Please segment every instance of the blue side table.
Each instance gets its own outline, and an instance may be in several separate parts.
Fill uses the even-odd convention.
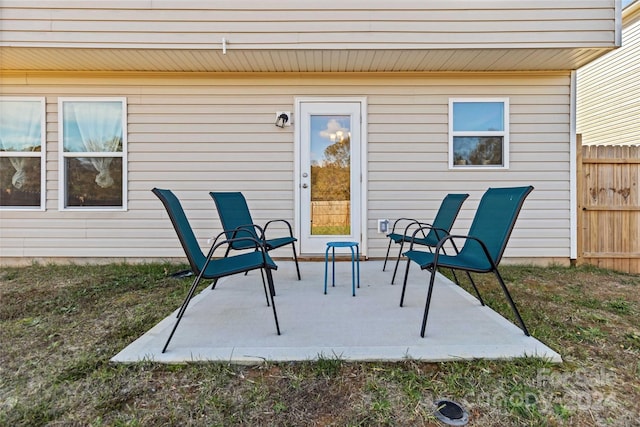
[[[359,250],[359,246],[357,242],[328,242],[326,251],[325,252],[325,265],[324,288],[324,294],[327,294],[328,259],[329,250],[331,249],[332,253],[332,286],[335,287],[335,247],[348,247],[351,251],[352,287],[352,294],[355,298],[356,292],[356,267],[357,269],[357,287],[360,288]]]

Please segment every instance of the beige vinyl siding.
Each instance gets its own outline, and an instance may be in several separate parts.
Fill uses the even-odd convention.
[[[622,35],[622,47],[615,51],[578,70],[577,111],[577,132],[582,134],[583,145],[640,144],[640,4],[635,4],[635,13],[626,20]]]
[[[530,74],[485,73],[378,75],[374,74],[294,75],[137,74],[119,75],[15,73],[3,75],[3,94],[47,96],[47,210],[43,212],[0,211],[1,258],[161,258],[184,257],[162,205],[150,191],[154,186],[173,189],[182,201],[202,246],[221,229],[209,191],[244,191],[257,223],[275,218],[294,219],[294,126],[281,129],[273,125],[276,111],[294,111],[294,98],[308,96],[367,97],[368,109],[368,208],[366,224],[370,257],[383,257],[387,240],[375,231],[378,218],[409,216],[430,219],[447,192],[470,192],[454,230],[465,232],[483,191],[490,186],[533,185],[536,189],[526,202],[505,256],[512,258],[554,258],[568,261],[570,244],[569,167],[569,124],[570,76],[567,72]],[[57,98],[64,96],[126,96],[128,103],[128,212],[58,212],[57,152],[58,148]],[[497,97],[509,97],[511,126],[510,169],[495,171],[449,171],[447,159],[448,101],[450,97]],[[281,250],[275,256],[289,256]]]
[[[321,3],[287,0],[268,2],[259,0],[232,2],[219,0],[127,1],[98,0],[90,1],[45,1],[3,0],[0,21],[0,39],[5,46],[33,47],[188,49],[219,49],[222,38],[227,38],[230,50],[327,49],[396,49],[517,48],[612,47],[615,39],[615,0],[529,0],[525,1],[485,0],[468,1],[458,0],[441,1],[385,0],[328,0]]]

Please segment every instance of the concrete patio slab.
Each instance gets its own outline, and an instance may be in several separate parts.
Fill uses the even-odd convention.
[[[223,361],[233,363],[260,363],[266,361],[298,361],[315,360],[321,357],[355,361],[397,361],[405,359],[440,361],[472,359],[504,359],[527,356],[539,357],[561,363],[560,355],[533,337],[526,337],[518,327],[489,308],[481,306],[476,298],[440,275],[435,287],[425,338],[421,338],[419,333],[424,308],[428,276],[425,272],[412,269],[403,308],[399,307],[401,284],[390,285],[391,271],[382,272],[382,261],[361,261],[361,286],[355,297],[351,296],[351,262],[336,262],[336,285],[323,294],[324,262],[301,262],[302,281],[296,280],[294,263],[278,260],[279,269],[274,272],[277,311],[282,335],[277,335],[271,308],[267,307],[259,271],[228,277],[220,281],[214,291],[208,287],[193,298],[166,352],[160,352],[175,322],[176,312],[170,315],[111,359],[116,362],[134,362],[144,360],[171,363],[191,361]]]

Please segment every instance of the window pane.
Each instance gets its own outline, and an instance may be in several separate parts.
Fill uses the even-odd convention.
[[[0,157],[0,206],[25,207],[40,207],[41,199],[41,159],[38,157]]]
[[[64,152],[122,152],[123,130],[122,122],[123,104],[118,101],[66,101],[63,105],[63,120]]]
[[[40,101],[36,101],[0,100],[0,151],[22,151],[41,152],[41,123],[42,105]]]
[[[351,193],[350,178],[351,146],[350,142],[351,132],[351,117],[347,115],[312,115],[310,119],[311,131],[310,139],[311,159],[311,235],[350,235],[351,213],[350,207]]]
[[[454,166],[467,165],[481,165],[490,166],[494,165],[503,166],[503,137],[453,137],[453,144]]]
[[[122,195],[123,188],[122,177],[122,158],[117,157],[99,157],[97,158],[65,158],[65,164],[67,181],[66,202],[66,207],[83,206],[102,206],[121,207],[123,202]]]
[[[504,103],[500,102],[453,102],[453,131],[504,131]]]

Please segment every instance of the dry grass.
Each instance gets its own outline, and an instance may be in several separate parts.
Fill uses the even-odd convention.
[[[347,363],[336,358],[302,363],[267,363],[253,367],[214,363],[163,365],[149,362],[130,365],[111,364],[108,359],[176,308],[191,281],[168,276],[181,266],[153,265],[39,266],[0,269],[0,329],[2,348],[0,355],[0,425],[110,425],[121,426],[154,425],[278,425],[395,426],[440,425],[432,415],[434,398],[445,397],[459,401],[469,410],[472,426],[569,425],[573,426],[638,425],[640,414],[640,277],[590,268],[503,266],[502,271],[533,335],[561,353],[566,363],[555,365],[536,359],[434,363],[407,360],[401,363]],[[483,278],[488,304],[509,317],[510,313],[490,275]]]

